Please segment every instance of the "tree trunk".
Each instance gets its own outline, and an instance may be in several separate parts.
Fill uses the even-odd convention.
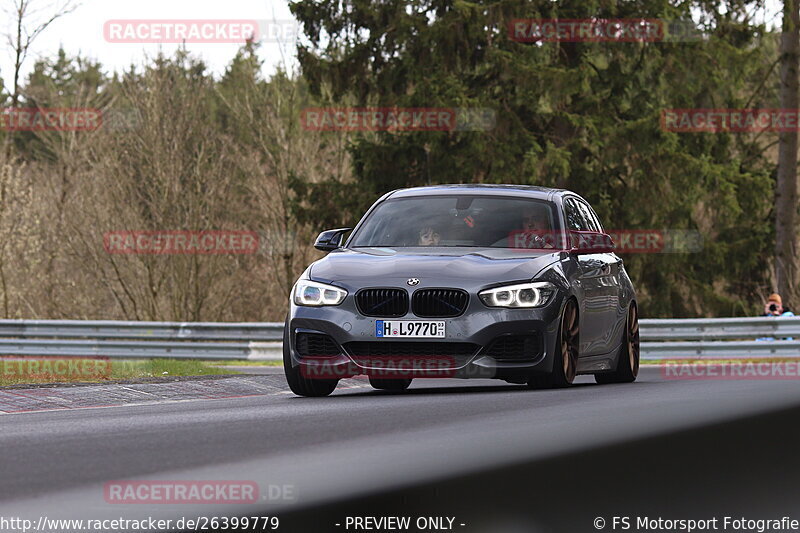
[[[785,301],[794,301],[796,274],[796,256],[795,252],[797,199],[798,194],[797,173],[798,131],[780,133],[777,178],[775,194],[776,233],[775,256],[775,268],[777,289]],[[794,111],[798,109],[798,59],[800,55],[800,14],[798,10],[799,0],[784,0],[783,25],[780,51],[781,71],[781,108]]]

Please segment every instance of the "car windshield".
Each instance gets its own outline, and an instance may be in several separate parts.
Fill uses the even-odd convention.
[[[552,237],[542,239],[544,235],[553,236],[559,227],[553,203],[542,200],[493,196],[449,195],[391,199],[380,204],[369,216],[352,238],[349,247],[421,247],[428,246],[451,247],[514,248],[554,248]],[[540,244],[531,245],[532,240]]]

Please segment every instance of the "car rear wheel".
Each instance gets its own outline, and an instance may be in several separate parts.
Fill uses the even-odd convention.
[[[370,385],[374,388],[379,390],[396,391],[402,391],[408,389],[412,381],[412,378],[402,379],[379,379],[370,377],[369,379]]]
[[[579,319],[576,301],[569,299],[565,306],[562,314],[552,371],[548,374],[531,376],[528,383],[533,388],[568,387],[572,384],[577,372],[577,362],[579,354]]]
[[[292,392],[300,396],[311,397],[329,396],[335,389],[338,383],[338,379],[310,379],[306,378],[302,375],[299,367],[294,367],[292,363],[290,349],[289,329],[288,318],[284,327],[283,347],[283,360],[285,373],[287,381]]]
[[[638,375],[640,360],[640,348],[639,331],[638,312],[635,303],[631,303],[627,316],[625,334],[618,356],[617,368],[612,372],[595,374],[595,381],[600,384],[615,383],[629,383],[635,381]]]

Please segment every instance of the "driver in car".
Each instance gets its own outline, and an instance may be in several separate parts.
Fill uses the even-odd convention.
[[[420,230],[419,234],[418,245],[421,246],[437,246],[440,242],[440,235],[433,227],[427,226]]]
[[[533,209],[526,209],[522,214],[522,231],[515,236],[514,242],[515,248],[554,248],[552,231],[547,214],[539,210]]]

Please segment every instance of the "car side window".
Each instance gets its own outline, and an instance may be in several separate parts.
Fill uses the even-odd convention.
[[[568,229],[578,231],[585,231],[586,222],[584,221],[579,209],[575,202],[572,198],[568,198],[564,203],[565,209],[565,213]]]
[[[591,214],[596,226],[598,227],[598,231],[603,232],[605,231],[603,225],[600,221],[599,217],[592,207],[591,206],[587,204],[590,214]]]
[[[576,202],[580,209],[589,231],[601,232],[602,228],[592,210],[590,206],[586,203],[582,201],[578,200]]]

